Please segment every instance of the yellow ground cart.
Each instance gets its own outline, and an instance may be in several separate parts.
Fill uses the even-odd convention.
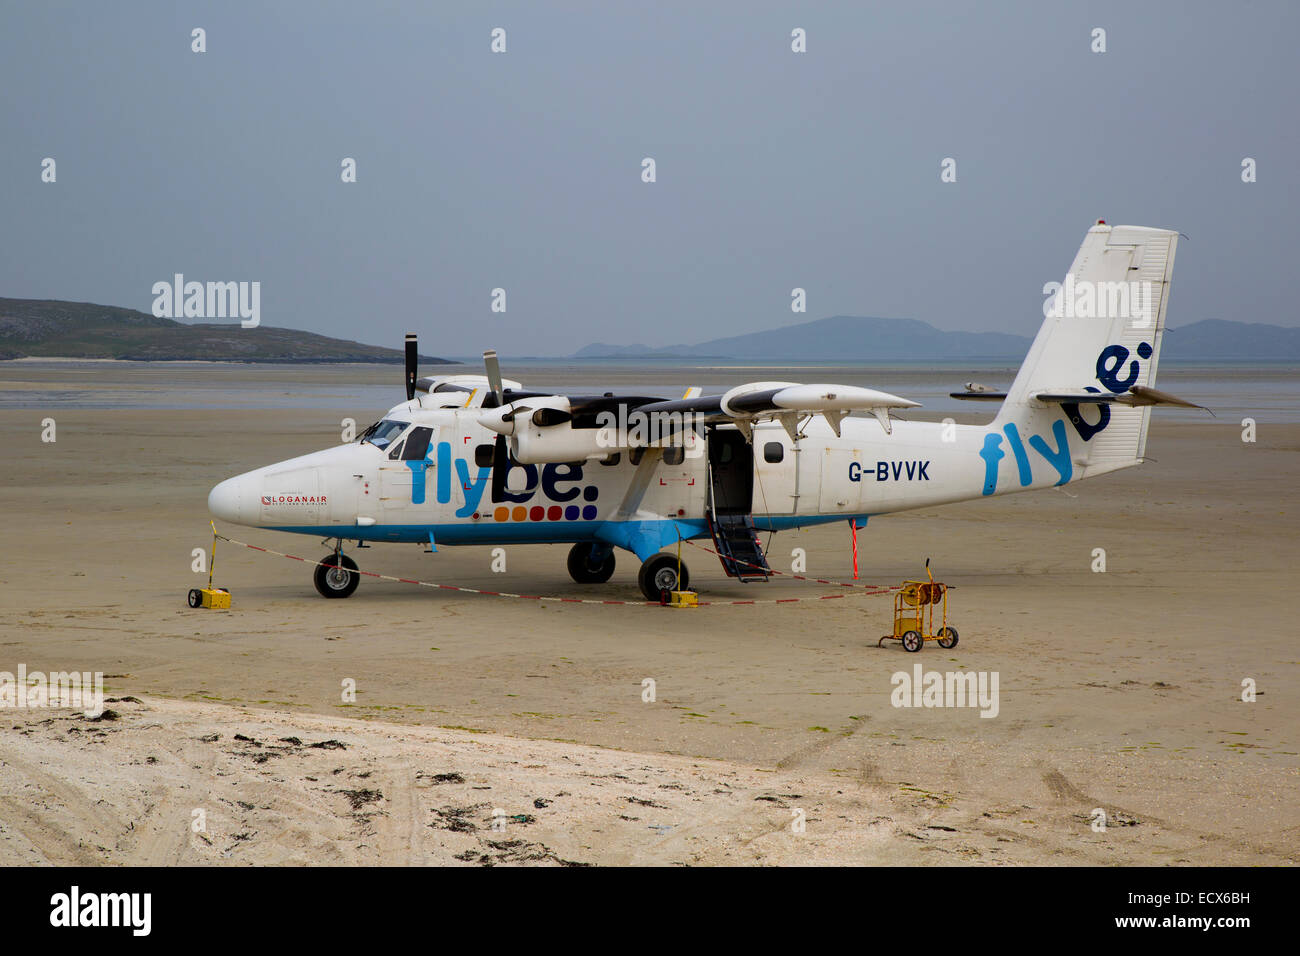
[[[934,581],[930,569],[930,562],[928,558],[925,565],[928,581],[904,581],[895,598],[892,633],[882,636],[877,644],[882,647],[884,640],[899,640],[907,652],[918,652],[926,640],[936,640],[942,648],[948,649],[957,645],[959,639],[957,630],[947,624],[947,585]],[[936,616],[940,618],[937,632],[934,626]]]
[[[214,587],[212,582],[217,541],[217,534],[214,522],[209,521],[213,531],[213,545],[208,568],[208,586],[204,588],[193,588],[189,590],[187,600],[190,608],[227,609],[231,608],[231,600],[230,593],[227,589]]]

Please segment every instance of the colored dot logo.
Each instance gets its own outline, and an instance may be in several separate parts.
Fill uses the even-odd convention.
[[[554,504],[549,506],[536,505],[529,507],[518,505],[512,508],[504,505],[496,507],[491,515],[496,522],[557,521],[595,520],[599,511],[594,503],[580,506],[576,504],[564,506]],[[584,490],[584,497],[587,502],[594,501],[598,496],[598,488],[589,487]]]

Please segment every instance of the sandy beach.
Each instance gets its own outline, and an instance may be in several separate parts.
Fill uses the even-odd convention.
[[[102,670],[116,719],[95,721],[68,711],[9,710],[0,715],[0,846],[8,859],[28,863],[1155,864],[1291,864],[1300,854],[1300,716],[1293,608],[1300,425],[1261,425],[1256,444],[1243,444],[1238,422],[1156,414],[1144,467],[1068,488],[876,519],[860,535],[861,582],[889,585],[919,574],[926,556],[949,585],[960,646],[911,654],[875,640],[889,628],[889,598],[860,593],[839,600],[679,609],[546,603],[453,593],[367,579],[347,602],[319,599],[303,563],[220,545],[215,580],[234,594],[231,611],[189,610],[184,595],[206,577],[191,570],[191,549],[211,547],[205,496],[218,479],[336,441],[341,410],[63,410],[57,411],[57,443],[42,443],[40,409],[0,411],[7,549],[0,571],[0,668]],[[398,544],[353,552],[364,569],[426,581],[537,594],[636,599],[635,562],[624,555],[609,585],[573,585],[564,569],[565,545],[510,547],[507,574],[493,574],[487,548],[423,550]],[[891,674],[924,668],[998,673],[1001,704],[992,720],[969,708],[898,708],[891,704]],[[774,567],[789,569],[792,548],[806,548],[811,576],[851,578],[847,526],[780,534],[769,549]],[[687,554],[702,600],[821,596],[832,589],[796,580],[737,585],[707,553]],[[318,541],[230,526],[230,536],[314,559],[325,554]],[[193,810],[205,809],[207,831],[192,832]],[[1092,571],[1095,548],[1106,549],[1106,572]],[[1089,824],[1099,807],[1110,823],[1102,833]],[[1259,689],[1254,703],[1241,700],[1244,679]],[[342,700],[344,682],[355,681],[356,702]]]

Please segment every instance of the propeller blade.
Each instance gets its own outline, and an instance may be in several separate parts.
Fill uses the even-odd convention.
[[[492,499],[495,503],[504,500],[505,485],[507,473],[509,469],[509,459],[506,444],[506,437],[502,434],[497,434],[494,444],[494,451],[491,478]]]
[[[497,354],[493,348],[483,353],[485,369],[490,386],[497,399],[498,406],[503,404],[503,386]]]
[[[493,500],[498,502],[504,500],[504,492],[517,495],[529,493],[535,490],[536,483],[530,486],[521,488],[509,488],[506,484],[506,480],[509,473],[516,464],[508,449],[507,438],[502,434],[498,434],[494,443],[494,448],[491,481]]]
[[[415,393],[415,388],[418,371],[418,356],[417,337],[415,333],[407,332],[405,338],[405,382],[407,401],[413,400]]]

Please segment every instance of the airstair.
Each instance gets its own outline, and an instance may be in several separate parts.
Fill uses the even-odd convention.
[[[716,514],[711,510],[706,513],[715,548],[726,573],[744,583],[769,580],[771,570],[763,553],[751,515],[738,514]]]

